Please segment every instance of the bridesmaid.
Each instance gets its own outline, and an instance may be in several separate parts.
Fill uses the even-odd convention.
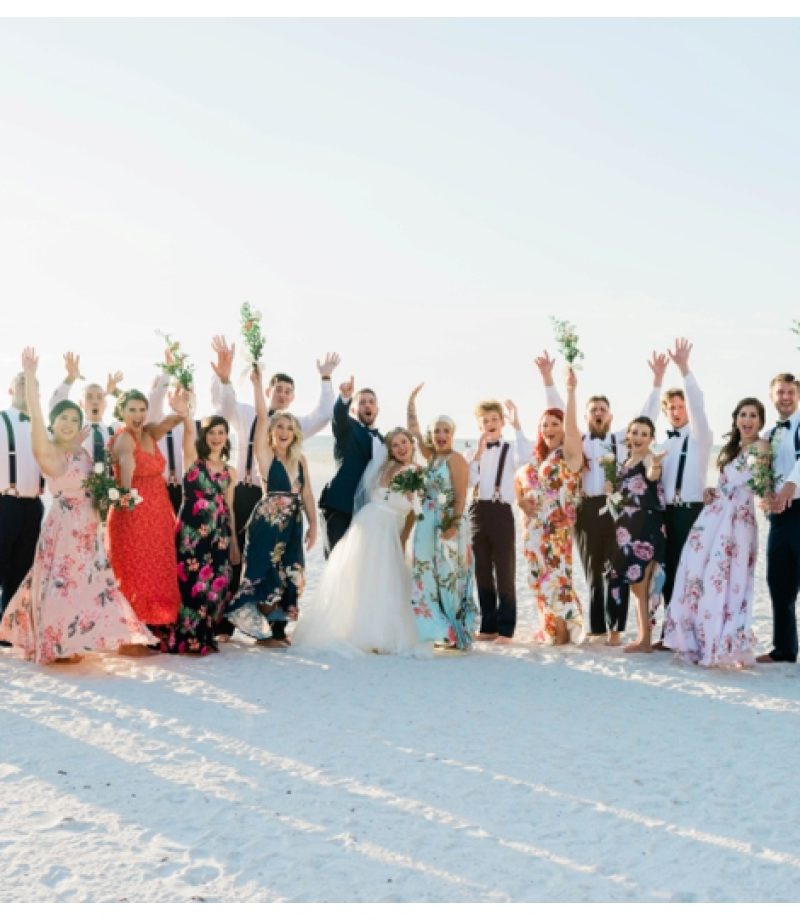
[[[407,410],[407,424],[428,464],[425,474],[426,486],[422,506],[422,519],[418,521],[414,531],[411,603],[420,640],[450,649],[466,650],[470,647],[476,610],[473,594],[472,573],[469,561],[469,524],[464,512],[468,487],[469,467],[464,457],[453,449],[455,423],[447,416],[438,416],[424,438],[419,426],[416,409],[416,397],[424,384],[420,384],[410,394]]]
[[[30,408],[33,452],[53,498],[38,541],[33,566],[10,602],[0,625],[0,638],[23,650],[25,657],[39,664],[79,660],[79,652],[96,650],[115,650],[153,642],[153,637],[137,618],[119,588],[104,553],[99,517],[82,483],[92,471],[93,462],[80,443],[85,438],[81,408],[70,400],[59,401],[50,412],[51,441],[45,427],[36,376],[39,361],[33,348],[26,348],[22,355],[27,403]]]
[[[175,518],[163,476],[165,462],[157,442],[187,417],[188,403],[185,393],[176,393],[169,399],[174,413],[158,423],[146,423],[148,401],[139,390],[129,390],[119,397],[115,413],[123,425],[109,442],[116,478],[124,488],[136,488],[143,500],[133,511],[112,510],[109,515],[108,526],[111,561],[121,588],[140,620],[158,637],[160,650],[165,651],[174,640],[174,630],[181,599],[176,577]]]
[[[174,653],[191,653],[203,655],[218,650],[215,638],[229,600],[233,566],[239,562],[239,551],[233,519],[233,491],[236,481],[235,469],[227,461],[230,455],[229,424],[223,417],[214,415],[202,420],[195,438],[194,425],[183,425],[183,457],[185,473],[183,480],[183,500],[179,513],[177,537],[178,579],[181,601],[175,632],[168,650]],[[227,634],[219,637],[227,642]]]
[[[264,495],[248,521],[243,558],[241,586],[229,608],[226,618],[243,632],[270,648],[286,648],[291,644],[286,634],[287,620],[297,618],[298,602],[304,586],[303,511],[309,522],[304,546],[309,550],[314,546],[317,529],[316,508],[306,459],[302,452],[302,433],[296,418],[288,412],[278,410],[269,418],[261,378],[261,371],[252,372],[257,420],[254,443],[254,453],[264,487]]]
[[[578,428],[575,393],[577,382],[574,370],[570,369],[567,376],[567,395],[566,414],[557,408],[549,408],[541,416],[537,441],[532,461],[518,471],[515,482],[517,501],[525,517],[525,554],[530,566],[530,586],[534,593],[543,628],[535,635],[536,640],[550,645],[579,644],[584,640],[584,625],[581,605],[573,586],[572,569],[573,532],[577,511],[577,502],[584,459],[581,436]]]
[[[629,584],[637,605],[638,636],[636,641],[625,646],[624,652],[651,653],[651,613],[658,609],[664,578],[664,565],[666,549],[665,510],[664,494],[661,482],[661,464],[666,452],[653,453],[652,446],[656,430],[651,419],[640,415],[628,425],[626,437],[629,455],[618,471],[620,480],[618,490],[622,496],[622,505],[616,524],[617,547],[612,556],[609,580],[612,600],[619,603],[622,584]],[[610,493],[613,489],[608,482],[605,489]]]
[[[666,615],[664,644],[684,660],[707,667],[731,665],[749,666],[755,663],[755,637],[752,630],[752,611],[754,572],[758,549],[758,534],[752,485],[753,467],[761,457],[769,458],[769,444],[758,436],[765,423],[765,407],[758,399],[748,398],[740,401],[733,412],[733,425],[718,459],[720,474],[717,489],[706,489],[706,504],[690,533],[681,556],[671,602]]]

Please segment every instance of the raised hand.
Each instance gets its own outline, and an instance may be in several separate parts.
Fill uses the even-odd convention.
[[[510,399],[503,402],[506,409],[506,417],[509,423],[516,430],[520,430],[521,427],[517,408],[514,402]]]
[[[168,403],[174,414],[186,418],[189,414],[191,402],[191,393],[181,388],[177,388],[175,391],[168,394]]]
[[[21,357],[21,361],[24,373],[27,375],[31,375],[35,376],[38,368],[38,357],[34,348],[30,347],[26,347],[23,351]]]
[[[262,374],[260,366],[252,366],[249,376],[250,382],[255,386],[260,387],[262,379]]]
[[[66,373],[66,382],[71,383],[82,377],[80,369],[80,357],[77,353],[68,352],[63,355]]]
[[[354,378],[352,375],[349,380],[343,381],[340,385],[339,389],[341,397],[345,402],[351,399],[354,391]]]
[[[224,336],[214,336],[212,339],[212,348],[215,352],[217,357],[217,363],[211,362],[211,367],[216,376],[224,383],[228,383],[230,379],[235,352],[235,343],[229,347]]]
[[[106,394],[110,396],[115,394],[124,376],[120,370],[113,373],[108,374],[106,386]]]
[[[669,363],[669,358],[666,354],[653,351],[651,359],[647,363],[653,373],[654,379],[653,383],[654,387],[661,387],[664,376]]]
[[[316,366],[321,377],[330,377],[335,369],[339,364],[341,360],[339,354],[335,352],[326,353],[325,360],[316,360]]]
[[[674,351],[668,350],[669,356],[679,369],[684,377],[689,371],[689,360],[693,345],[685,338],[676,338],[675,342]]]
[[[574,368],[571,364],[567,369],[566,376],[566,386],[568,390],[572,391],[576,389],[577,385],[577,377],[574,370]]]
[[[411,392],[409,398],[409,402],[414,402],[419,393],[423,389],[424,385],[424,382],[417,385]]]
[[[555,363],[555,358],[551,359],[546,349],[541,355],[534,359],[534,363],[538,369],[546,386],[553,386],[553,371]]]

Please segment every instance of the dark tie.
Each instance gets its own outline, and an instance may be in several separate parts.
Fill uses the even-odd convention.
[[[775,426],[776,429],[782,428],[789,429],[791,424],[789,419],[782,421],[778,421]]]
[[[93,423],[91,427],[93,432],[92,438],[93,442],[93,458],[95,463],[104,461],[105,447],[102,433],[99,424]]]
[[[495,441],[493,442],[487,442],[486,447],[488,449],[495,448],[499,447],[499,446],[501,442],[499,441]]]
[[[590,433],[590,440],[598,440],[603,441],[605,440],[605,436],[601,434],[595,433]]]
[[[682,433],[679,429],[670,429],[666,431],[668,439],[675,437],[680,437]]]
[[[374,437],[378,439],[378,440],[382,442],[383,438],[381,434],[377,428],[367,428],[368,432]]]
[[[30,421],[30,417],[27,413],[20,411],[19,416],[19,420],[22,422],[28,422]]]

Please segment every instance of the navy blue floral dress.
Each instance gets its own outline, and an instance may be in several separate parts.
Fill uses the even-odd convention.
[[[228,608],[227,619],[243,632],[257,639],[264,639],[283,634],[283,628],[289,616],[296,616],[298,601],[304,586],[303,512],[302,493],[304,482],[303,466],[299,465],[297,478],[293,484],[283,463],[275,456],[268,472],[266,492],[254,510],[247,525],[240,589]]]
[[[232,568],[229,557],[232,536],[230,512],[225,497],[230,481],[230,470],[214,472],[203,459],[198,459],[186,472],[183,479],[183,500],[178,517],[176,542],[178,566],[177,571],[181,602],[177,620],[167,639],[162,643],[168,652],[205,654],[217,650],[215,637],[230,595]]]
[[[651,618],[659,606],[664,580],[664,564],[666,551],[665,498],[661,480],[652,481],[647,478],[645,465],[642,461],[630,467],[622,466],[619,472],[621,477],[618,489],[622,495],[622,507],[616,522],[616,536],[617,546],[612,558],[609,579],[612,601],[618,603],[621,598],[621,585],[642,582],[649,562],[654,562],[655,566],[650,586],[649,603]]]

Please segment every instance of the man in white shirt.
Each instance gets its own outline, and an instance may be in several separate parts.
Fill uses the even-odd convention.
[[[164,478],[166,482],[169,496],[175,515],[179,513],[182,500],[182,485],[184,472],[183,449],[184,423],[180,422],[158,442],[159,450],[165,458]],[[165,404],[169,391],[171,380],[169,374],[160,374],[155,378],[148,396],[148,404],[147,422],[157,424],[165,418]],[[187,424],[194,424],[197,428],[197,422],[187,418]]]
[[[86,384],[83,396],[79,402],[85,413],[85,425],[90,429],[83,446],[95,462],[103,462],[108,441],[120,426],[116,421],[106,422],[104,418],[108,396],[116,395],[123,376],[121,372],[109,374],[105,388],[96,383]],[[50,410],[59,402],[70,398],[70,390],[75,381],[82,378],[80,367],[80,355],[68,351],[64,356],[66,375],[62,383],[57,386],[51,397],[49,405]]]
[[[600,461],[603,456],[612,453],[620,464],[627,457],[626,428],[611,432],[613,418],[608,397],[597,394],[587,401],[585,418],[587,432],[583,437],[583,449],[587,464],[582,479],[582,487],[575,528],[575,537],[590,594],[590,616],[589,637],[608,636],[608,641],[617,645],[626,626],[629,595],[627,586],[621,587],[619,602],[612,597],[608,578],[612,556],[617,545],[615,524],[611,515],[603,512],[606,506],[605,477]],[[669,361],[666,355],[654,353],[648,363],[653,373],[653,387],[639,414],[656,422],[662,381]],[[545,352],[534,361],[542,376],[545,389],[547,407],[564,410],[564,403],[553,381],[554,360]]]
[[[482,433],[477,448],[466,455],[469,465],[469,483],[474,489],[474,498],[470,510],[473,529],[472,541],[475,563],[475,575],[481,613],[481,624],[476,639],[504,644],[512,642],[516,625],[517,611],[515,580],[516,566],[515,525],[513,511],[515,496],[515,471],[529,461],[534,447],[522,431],[516,406],[509,399],[505,404],[507,417],[500,402],[489,400],[480,403],[474,410]],[[502,434],[506,416],[515,431],[514,443],[503,439]]]
[[[798,377],[790,373],[782,373],[774,376],[770,386],[770,396],[780,420],[764,435],[770,442],[774,454],[773,467],[779,490],[768,502],[770,525],[767,546],[767,579],[773,610],[773,650],[756,658],[760,663],[797,662],[798,642],[796,616],[796,603],[800,578],[800,501],[793,501],[800,478],[800,397]]]
[[[43,484],[41,473],[33,455],[30,422],[25,394],[25,375],[20,373],[13,379],[9,391],[12,400],[11,407],[0,413],[0,593],[0,618],[32,565],[44,511],[40,495]]]
[[[676,339],[674,351],[667,352],[683,377],[683,388],[667,389],[660,406],[672,425],[667,432],[666,453],[662,465],[662,484],[665,492],[666,508],[665,518],[667,539],[666,543],[665,580],[663,591],[665,608],[669,603],[682,550],[691,529],[704,506],[703,497],[714,438],[705,411],[703,394],[688,364],[693,345],[686,339]],[[653,648],[663,649],[662,642],[657,642]]]

